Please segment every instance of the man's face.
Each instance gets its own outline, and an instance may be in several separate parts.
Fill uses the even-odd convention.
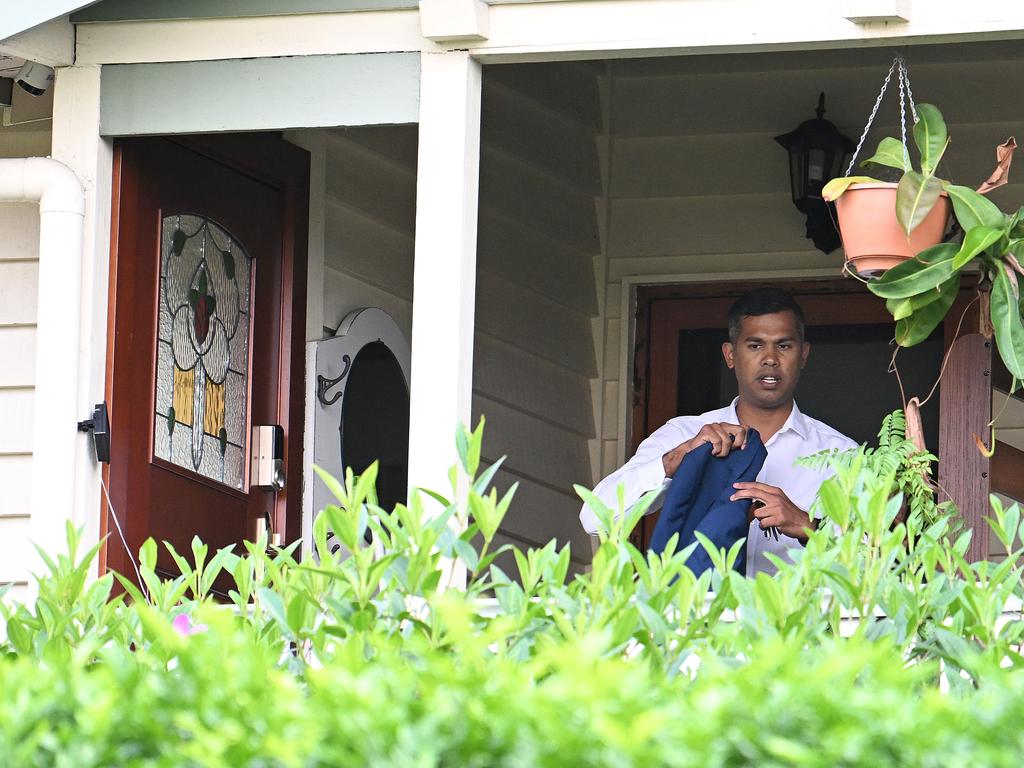
[[[801,371],[806,363],[811,345],[801,341],[796,317],[789,310],[778,313],[743,317],[737,342],[723,344],[723,352],[727,366],[735,370],[741,401],[762,409],[770,410],[788,405],[792,401]]]

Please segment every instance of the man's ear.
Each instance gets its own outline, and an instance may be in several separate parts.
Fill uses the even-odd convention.
[[[728,368],[733,369],[734,367],[734,345],[730,342],[724,342],[722,345],[722,351],[723,357]],[[806,354],[804,358],[806,362]]]
[[[808,359],[811,347],[810,343],[805,340],[802,344],[802,353],[801,370],[805,367]]]

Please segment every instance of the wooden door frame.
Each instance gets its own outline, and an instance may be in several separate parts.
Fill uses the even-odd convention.
[[[989,550],[989,528],[984,519],[989,515],[990,460],[978,452],[969,436],[973,433],[987,437],[987,423],[991,417],[992,361],[992,344],[977,333],[979,322],[971,277],[965,279],[965,285],[944,323],[945,347],[948,359],[940,390],[939,418],[940,426],[939,453],[944,457],[939,467],[939,483],[947,496],[959,500],[960,513],[966,526],[974,530],[968,555],[972,561],[987,558]],[[629,385],[630,414],[627,423],[626,444],[629,456],[634,454],[646,430],[651,379],[649,368],[651,344],[650,333],[651,303],[660,299],[735,297],[751,289],[769,285],[790,290],[799,303],[801,294],[863,295],[867,290],[855,280],[831,277],[781,277],[776,279],[761,277],[746,280],[635,285],[632,370]],[[892,321],[879,298],[882,317]]]
[[[291,543],[301,538],[305,375],[305,337],[308,255],[309,181],[310,161],[308,152],[284,140],[281,132],[187,136],[170,136],[162,138],[236,170],[276,190],[281,194],[283,223],[281,293],[283,305],[291,302],[290,310],[281,314],[280,359],[287,362],[278,373],[277,423],[284,427],[286,464],[289,480],[285,490],[275,495],[272,523],[275,531],[281,532],[283,542]],[[118,267],[118,244],[122,157],[120,143],[115,138],[113,160],[110,258],[108,284],[107,347],[105,379],[105,399],[111,404],[114,385]],[[99,567],[101,573],[111,569],[127,575],[133,570],[122,545],[110,549],[105,543],[100,552]],[[125,510],[111,510],[105,488],[101,497],[100,538],[118,534],[109,516],[114,512],[123,526],[127,518]],[[102,476],[103,484],[109,489],[109,465],[103,465]],[[112,419],[111,430],[120,426]]]

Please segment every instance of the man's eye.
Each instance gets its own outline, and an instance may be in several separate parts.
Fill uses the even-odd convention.
[[[779,349],[787,350],[791,348],[791,345],[787,343],[783,343],[778,345]]]
[[[752,344],[748,344],[748,348],[752,350],[760,349],[762,345],[758,344],[750,343]]]

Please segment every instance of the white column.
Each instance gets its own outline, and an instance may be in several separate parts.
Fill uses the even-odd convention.
[[[63,391],[63,396],[72,398],[75,404],[74,418],[60,429],[75,429],[74,421],[89,418],[94,404],[105,400],[112,170],[112,141],[100,136],[100,66],[59,68],[55,80],[52,140],[52,156],[73,170],[85,188],[85,213],[79,285],[80,327],[77,339],[72,342],[77,348],[79,375],[77,391]],[[85,529],[83,545],[88,548],[98,540],[102,508],[101,504],[100,467],[95,462],[91,438],[84,434],[76,434],[74,508],[51,511],[72,519],[75,525]],[[61,360],[51,360],[54,372],[61,366]],[[37,411],[47,407],[37,399]]]
[[[410,486],[448,492],[448,468],[457,461],[454,438],[457,423],[469,424],[471,409],[480,135],[481,66],[463,51],[440,52],[421,55],[421,72],[412,342],[409,476]]]

